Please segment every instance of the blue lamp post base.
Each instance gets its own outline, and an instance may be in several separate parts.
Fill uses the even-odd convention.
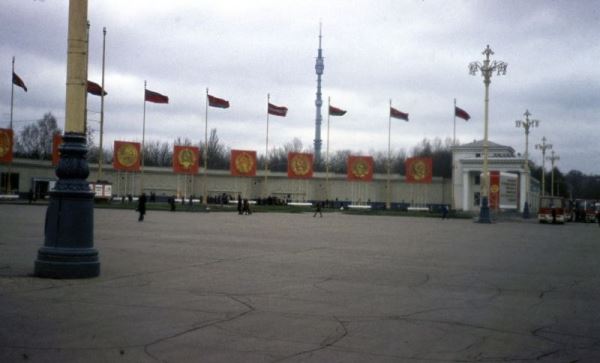
[[[50,194],[50,199],[46,215],[44,246],[39,249],[35,265],[35,275],[39,277],[52,278],[86,278],[99,276],[100,270],[100,264],[97,250],[93,248],[93,222],[94,194],[90,189],[87,180],[89,170],[86,158],[87,151],[85,134],[79,133],[66,133],[63,138],[63,143],[60,148],[61,159],[55,173],[59,179]]]
[[[528,202],[526,201],[524,205],[523,213],[523,217],[524,219],[528,219],[530,218],[530,214]]]
[[[479,217],[477,221],[479,223],[491,223],[490,212],[488,202],[488,198],[486,197],[482,197],[482,204],[481,204]]]

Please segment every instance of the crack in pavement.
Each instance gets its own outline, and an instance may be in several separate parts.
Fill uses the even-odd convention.
[[[161,361],[149,352],[149,348],[154,345],[158,344],[171,339],[177,338],[190,333],[209,327],[222,323],[229,322],[240,318],[256,310],[252,305],[241,300],[237,298],[232,295],[223,295],[228,298],[242,305],[247,308],[247,310],[225,319],[218,319],[210,320],[203,324],[185,330],[153,341],[144,345],[144,351],[148,356],[157,361]]]
[[[339,325],[338,326],[333,334],[327,337],[320,342],[318,347],[311,349],[302,351],[277,359],[271,362],[279,362],[296,357],[308,354],[310,357],[314,353],[327,348],[331,347],[340,341],[349,334],[346,325],[348,322],[341,321],[338,317],[334,315],[333,318]],[[341,327],[341,330],[337,328]]]

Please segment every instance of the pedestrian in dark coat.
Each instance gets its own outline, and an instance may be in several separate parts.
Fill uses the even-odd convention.
[[[140,221],[140,222],[144,220],[144,216],[146,212],[146,201],[147,201],[145,193],[142,193],[138,200],[138,205],[136,210],[139,212],[139,217],[138,221]]]
[[[448,214],[448,206],[444,205],[442,207],[442,219],[446,219]]]
[[[323,216],[322,213],[321,202],[317,202],[316,205],[316,209],[314,213],[313,217],[317,217],[316,216],[318,213],[322,219]]]
[[[238,214],[241,215],[243,214],[242,203],[241,195],[238,195],[237,206]]]
[[[244,215],[248,215],[252,214],[251,210],[250,209],[250,205],[248,199],[244,199],[243,202],[243,213]]]

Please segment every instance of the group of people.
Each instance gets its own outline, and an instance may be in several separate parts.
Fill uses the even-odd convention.
[[[238,196],[237,205],[238,215],[248,215],[252,214],[249,201],[246,198],[242,199],[241,196]],[[145,193],[142,193],[138,199],[138,203],[136,209],[139,214],[138,222],[142,222],[146,213],[146,208],[147,198]],[[322,219],[323,216],[322,211],[322,203],[317,201],[315,213],[314,213],[313,217],[316,217],[318,213]],[[171,208],[171,212],[175,210],[175,203],[174,198],[169,198],[169,203]]]
[[[250,204],[247,198],[245,198],[242,200],[241,196],[238,195],[237,206],[238,214],[241,215],[248,215],[252,214],[251,210],[250,209]]]

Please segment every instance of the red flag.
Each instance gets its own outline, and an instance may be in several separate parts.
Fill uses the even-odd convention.
[[[27,88],[25,84],[21,78],[15,73],[13,71],[13,77],[12,81],[14,85],[16,85],[22,88],[26,92],[27,92]]]
[[[268,113],[272,115],[284,117],[286,116],[288,109],[285,107],[280,106],[276,106],[270,103],[268,103]]]
[[[134,142],[118,141],[114,140],[114,147],[113,166],[114,170],[126,171],[130,171],[135,172],[140,170],[140,165],[141,155],[140,150],[142,144]]]
[[[60,157],[60,153],[59,148],[62,143],[62,137],[59,131],[58,133],[53,134],[52,155],[52,165],[54,166],[58,165]]]
[[[87,83],[87,92],[93,95],[100,96],[102,96],[102,93],[105,97],[107,94],[107,92],[105,90],[103,91],[101,86],[98,84],[94,82],[88,80]]]
[[[287,170],[288,174],[288,178],[308,179],[313,177],[313,155],[309,153],[288,152],[288,166]]]
[[[390,117],[400,119],[407,121],[409,121],[409,114],[407,113],[402,112],[392,107],[390,107]]]
[[[373,168],[374,162],[372,156],[356,156],[348,155],[347,164],[347,180],[354,181],[366,181],[370,182],[373,178]]]
[[[173,170],[175,173],[194,174],[198,174],[199,164],[199,148],[192,146],[184,146],[174,145],[173,160]]]
[[[332,116],[341,116],[345,115],[347,111],[330,105],[329,108],[329,115]]]
[[[0,129],[0,163],[10,163],[13,158],[13,130],[9,129]]]
[[[229,108],[229,105],[230,107],[229,101],[209,95],[206,96],[208,96],[208,100],[209,106],[219,108]]]
[[[151,91],[146,89],[145,92],[145,101],[149,102],[166,104],[170,103],[168,97],[159,93]]]
[[[490,179],[489,184],[490,182],[489,199],[489,207],[492,209],[498,209],[499,205],[500,189],[500,180],[501,176],[499,171],[490,171],[489,174]]]
[[[460,108],[455,106],[455,116],[463,119],[466,121],[468,121],[470,119],[470,115],[464,110]]]
[[[236,150],[232,149],[231,152],[230,167],[230,171],[232,176],[256,176],[256,151],[244,150]]]
[[[413,157],[405,160],[406,180],[407,183],[432,183],[432,157]]]

